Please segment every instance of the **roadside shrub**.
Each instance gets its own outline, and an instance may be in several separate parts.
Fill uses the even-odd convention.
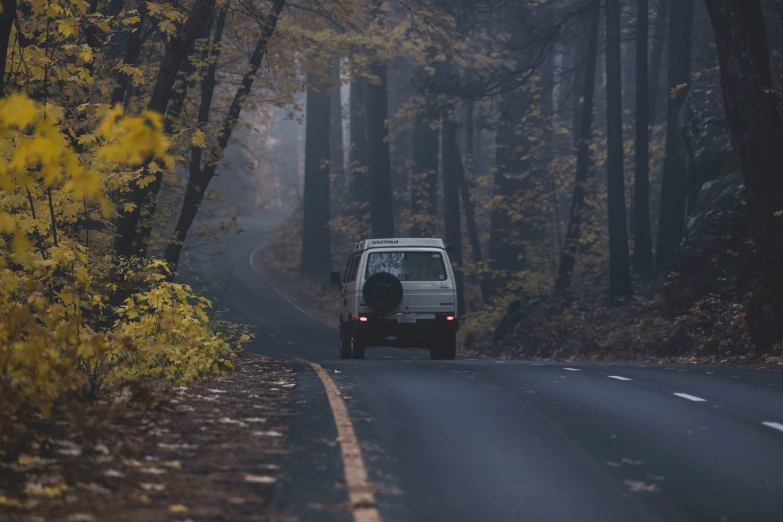
[[[210,318],[211,303],[187,285],[169,282],[164,262],[134,259],[119,261],[112,254],[117,195],[131,186],[148,184],[161,167],[173,165],[159,114],[145,113],[137,117],[124,116],[119,109],[98,108],[92,133],[66,135],[58,121],[59,108],[43,106],[19,94],[0,99],[0,456],[8,447],[9,437],[20,441],[31,424],[50,417],[54,411],[72,401],[89,401],[126,379],[157,378],[182,384],[232,371],[231,359],[251,337],[246,328]],[[110,307],[111,298],[121,291],[127,296],[119,307]],[[129,279],[115,277],[134,268],[134,286],[125,289]]]

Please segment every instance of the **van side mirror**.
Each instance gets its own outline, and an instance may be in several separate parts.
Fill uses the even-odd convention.
[[[448,243],[447,243],[445,247],[445,251],[447,252],[451,252],[454,250],[454,246],[452,244]]]
[[[331,272],[331,285],[340,285],[341,281],[340,272]]]

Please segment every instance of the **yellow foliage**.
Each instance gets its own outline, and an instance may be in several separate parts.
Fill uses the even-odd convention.
[[[157,260],[141,264],[129,259],[116,268],[106,252],[111,250],[112,230],[105,231],[116,208],[108,194],[124,179],[134,179],[145,174],[126,170],[154,158],[164,164],[172,164],[159,115],[146,113],[140,116],[124,116],[119,108],[106,111],[103,121],[90,135],[94,138],[79,141],[82,150],[78,153],[56,119],[57,112],[16,93],[0,100],[0,336],[0,438],[17,429],[19,423],[39,415],[48,416],[59,403],[74,397],[95,397],[107,386],[127,378],[161,378],[183,383],[231,371],[233,354],[251,338],[244,328],[210,318],[210,301],[195,295],[190,287],[165,281],[166,264]],[[109,308],[110,297],[118,288],[117,273],[123,282],[132,281],[137,290],[116,310]],[[61,494],[61,488],[31,485],[31,494],[54,496]],[[91,222],[103,220],[102,226],[90,231]]]

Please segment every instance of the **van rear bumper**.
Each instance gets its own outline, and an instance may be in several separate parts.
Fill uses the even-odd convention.
[[[411,341],[416,341],[439,338],[443,336],[456,333],[459,328],[459,317],[451,321],[446,320],[446,314],[440,314],[434,319],[421,319],[414,323],[398,323],[396,319],[386,319],[382,317],[375,317],[369,316],[365,323],[355,319],[342,323],[343,332],[351,334],[358,333],[363,339],[367,345],[405,346]]]

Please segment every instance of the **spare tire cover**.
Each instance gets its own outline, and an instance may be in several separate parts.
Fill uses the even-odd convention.
[[[403,295],[403,288],[399,279],[391,273],[384,272],[380,272],[371,276],[365,281],[362,294],[366,305],[379,312],[386,312],[395,308],[401,303]]]

